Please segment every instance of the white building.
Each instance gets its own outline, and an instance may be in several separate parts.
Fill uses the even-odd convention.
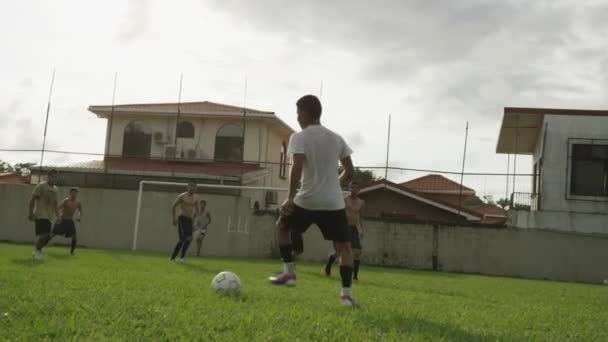
[[[521,228],[534,228],[591,233],[599,233],[608,234],[608,110],[580,110],[533,108],[508,108],[504,108],[504,115],[497,146],[497,153],[531,155],[533,159],[533,168],[532,193],[514,193],[509,216],[509,225]],[[530,210],[517,210],[524,207]]]

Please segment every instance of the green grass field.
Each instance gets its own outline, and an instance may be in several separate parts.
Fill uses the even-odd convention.
[[[68,256],[67,247],[46,248],[44,262],[32,262],[30,246],[0,244],[0,340],[164,340],[168,341],[185,340],[324,340],[333,341],[410,340],[548,340],[608,341],[608,286],[579,284],[415,271],[362,266],[359,283],[354,285],[354,295],[363,306],[359,310],[340,306],[338,299],[340,285],[338,277],[325,278],[320,264],[298,264],[298,287],[286,288],[269,285],[265,278],[281,268],[277,261],[239,258],[189,258],[186,264],[170,263],[166,255],[85,249],[78,250],[75,257]],[[210,292],[210,282],[214,275],[224,269],[238,273],[244,285],[244,295],[238,298],[221,297]]]

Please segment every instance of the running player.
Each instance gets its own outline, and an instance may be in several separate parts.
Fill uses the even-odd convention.
[[[345,206],[350,232],[350,239],[353,252],[354,262],[353,279],[358,281],[358,273],[362,248],[360,240],[363,236],[363,229],[361,215],[365,202],[360,198],[358,196],[360,189],[359,185],[353,181],[350,185],[350,194],[345,199]],[[331,276],[331,268],[337,257],[336,253],[330,255],[325,268],[325,272],[327,276]]]
[[[58,203],[58,190],[56,186],[58,175],[57,170],[53,169],[47,173],[47,181],[42,182],[34,187],[29,204],[29,220],[35,222],[35,233],[36,237],[35,248],[33,255],[35,260],[42,260],[42,248],[47,245],[50,239],[52,220],[59,218]]]
[[[290,173],[288,197],[281,207],[281,215],[284,219],[284,224],[277,224],[279,248],[283,263],[283,273],[268,278],[272,283],[295,286],[296,280],[290,236],[290,230],[304,231],[313,223],[319,227],[325,239],[335,241],[336,248],[341,256],[340,272],[342,279],[341,303],[352,307],[357,305],[352,296],[351,287],[353,267],[353,260],[344,201],[340,184],[345,183],[353,172],[353,167],[351,157],[352,151],[345,142],[342,137],[321,125],[320,119],[322,108],[319,99],[312,95],[306,95],[297,101],[297,117],[302,130],[291,136],[288,152],[294,157]],[[338,160],[344,166],[344,172],[338,176]]]
[[[174,249],[171,259],[173,261],[181,250],[179,262],[184,262],[184,258],[188,248],[192,240],[193,226],[193,218],[199,213],[198,205],[198,201],[195,195],[197,185],[195,181],[190,181],[187,186],[187,191],[179,195],[174,202],[172,206],[173,225],[178,227],[179,239]],[[179,211],[178,217],[176,219],[176,212]]]
[[[76,231],[74,221],[74,215],[77,210],[79,214],[77,220],[79,223],[82,217],[82,208],[81,203],[77,200],[78,188],[71,188],[69,192],[69,197],[64,199],[59,205],[60,219],[55,225],[49,240],[58,235],[63,236],[67,238],[71,238],[71,245],[70,254],[73,255],[77,241]]]
[[[199,213],[196,217],[194,221],[194,237],[196,241],[197,245],[197,251],[196,255],[200,256],[201,249],[203,240],[206,235],[207,230],[208,226],[211,222],[211,216],[208,210],[206,210],[206,201],[202,199],[199,203]]]

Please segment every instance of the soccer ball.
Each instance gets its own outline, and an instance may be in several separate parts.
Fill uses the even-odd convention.
[[[225,271],[221,272],[215,276],[211,283],[212,290],[217,294],[237,295],[241,294],[242,286],[241,282],[239,278],[235,273]]]

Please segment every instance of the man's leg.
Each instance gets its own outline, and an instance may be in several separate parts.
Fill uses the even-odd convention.
[[[192,240],[192,236],[191,235],[186,237],[184,242],[182,246],[181,256],[180,256],[182,260],[183,260],[185,256],[189,246]]]
[[[185,238],[183,232],[183,230],[181,226],[181,224],[178,220],[178,233],[179,237],[178,241],[175,246],[174,249],[173,253],[170,260],[174,260],[178,254],[181,248]]]
[[[197,251],[196,256],[200,256],[200,253],[202,245],[202,238],[198,238],[196,241],[197,247]]]
[[[343,242],[336,242],[336,246],[337,252],[340,256],[340,272],[342,284],[341,298],[343,304],[353,306],[357,306],[356,302],[353,299],[351,288],[353,269],[353,253],[350,245],[350,241]]]
[[[293,250],[290,241],[290,233],[289,226],[285,219],[281,217],[277,222],[276,226],[277,230],[277,236],[281,258],[283,265],[283,273],[278,275],[269,277],[270,281],[275,284],[283,284],[289,286],[294,286],[296,278],[293,260]]]
[[[75,247],[76,247],[77,239],[76,233],[74,233],[71,239],[71,243],[70,254],[73,255],[74,255]]]
[[[361,249],[353,248],[353,259],[354,257],[353,264],[353,278],[354,280],[358,280],[358,274],[360,263]]]
[[[335,242],[333,243],[334,247],[334,253],[333,253],[329,255],[328,261],[325,267],[325,272],[326,276],[330,276],[331,274],[331,269],[333,265],[337,258],[337,254],[335,250]]]

